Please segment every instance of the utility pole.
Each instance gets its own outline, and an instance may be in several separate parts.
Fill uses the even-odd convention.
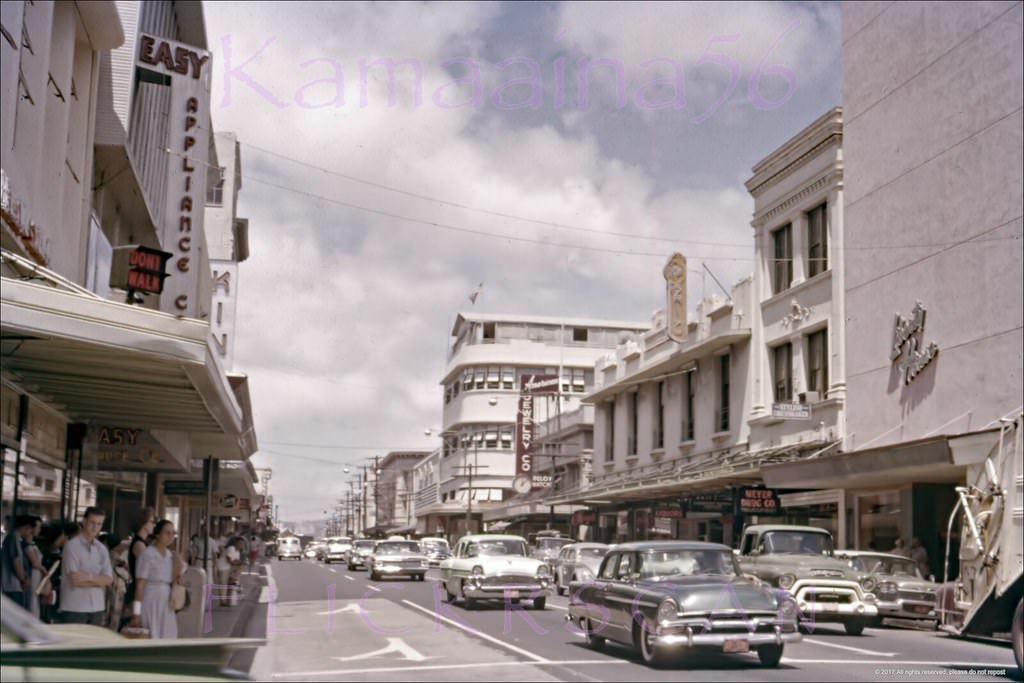
[[[473,439],[474,443],[474,460],[473,464],[465,464],[457,468],[464,470],[464,475],[468,476],[467,493],[467,509],[465,521],[466,531],[467,536],[471,531],[473,484],[473,479],[474,471],[490,468],[487,465],[483,466],[478,465],[477,461],[479,442],[474,435]],[[468,458],[468,454],[463,447],[464,459]]]
[[[374,467],[373,471],[374,475],[374,526],[380,527],[379,483],[381,470],[379,464],[380,460],[380,456],[374,456]]]

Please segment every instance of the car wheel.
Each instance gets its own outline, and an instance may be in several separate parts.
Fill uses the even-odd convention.
[[[377,581],[380,579],[380,575],[375,571],[371,571],[370,574],[370,579],[373,581]]]
[[[446,602],[449,603],[454,603],[456,599],[456,595],[449,590],[447,582],[446,581],[444,586]]]
[[[865,627],[865,623],[863,619],[852,619],[844,622],[844,626],[845,630],[848,635],[857,636],[861,635]]]
[[[462,596],[464,601],[464,605],[465,609],[470,610],[475,608],[477,603],[474,598],[470,597],[466,594],[466,585],[464,582],[462,585]]]
[[[599,651],[605,646],[606,639],[595,634],[592,621],[588,618],[581,619],[580,627],[583,631],[586,645],[592,650]]]
[[[758,657],[763,667],[770,668],[774,668],[778,666],[783,655],[784,645],[761,645],[757,650]]]
[[[644,662],[651,668],[660,668],[665,666],[667,660],[663,648],[656,647],[655,640],[655,634],[649,626],[646,626],[646,621],[642,621],[634,625],[634,641],[638,646]]]
[[[544,610],[546,605],[546,596],[542,597],[534,598],[532,603],[535,610]]]
[[[1012,629],[1012,646],[1017,666],[1019,671],[1024,669],[1024,599],[1019,601],[1013,616]]]

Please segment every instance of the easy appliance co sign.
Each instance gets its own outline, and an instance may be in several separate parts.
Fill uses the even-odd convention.
[[[197,290],[199,269],[193,265],[193,251],[199,251],[204,243],[203,223],[208,155],[211,134],[209,109],[211,74],[211,53],[200,48],[143,33],[139,39],[135,66],[170,77],[171,91],[167,146],[167,202],[164,208],[159,232],[162,246],[172,254],[174,277],[170,277],[161,300],[161,308],[166,312],[192,317],[199,316]]]

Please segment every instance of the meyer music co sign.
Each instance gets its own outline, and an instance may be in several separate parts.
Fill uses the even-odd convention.
[[[781,506],[776,490],[758,487],[739,487],[736,491],[736,500],[737,512],[740,514],[769,515],[781,513]]]
[[[926,317],[926,309],[922,302],[917,301],[909,317],[905,318],[897,312],[895,319],[893,340],[889,359],[895,363],[902,355],[903,360],[899,367],[899,371],[902,376],[902,383],[906,385],[911,383],[931,362],[939,354],[939,348],[935,342],[931,342],[925,345],[923,339]]]

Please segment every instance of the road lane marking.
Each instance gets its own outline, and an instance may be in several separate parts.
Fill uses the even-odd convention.
[[[889,660],[839,660],[817,659],[796,659],[784,656],[781,661],[785,663],[800,664],[882,665],[892,666],[897,665],[902,668],[909,666],[916,666],[938,668],[998,669],[1011,670],[1015,669],[1015,663],[952,662],[928,661],[908,661],[900,660],[896,662]]]
[[[487,634],[462,624],[458,622],[443,616],[434,611],[427,609],[408,600],[402,600],[403,604],[425,613],[448,624],[488,641],[529,658],[536,662],[543,663],[548,663],[550,660],[502,641]]]
[[[303,678],[319,676],[330,676],[355,675],[373,673],[402,672],[411,672],[427,670],[447,670],[478,669],[482,667],[512,667],[535,666],[570,666],[618,664],[623,665],[633,663],[628,660],[612,660],[596,659],[594,660],[568,660],[562,661],[546,660],[542,662],[527,662],[523,661],[507,662],[427,665],[334,670],[276,673],[272,675],[272,679],[295,678]]]
[[[355,579],[353,577],[346,575],[345,574],[344,578],[351,581],[355,581]]]
[[[858,653],[863,654],[888,657],[894,657],[899,653],[888,653],[875,651],[830,643],[824,641],[814,640],[807,638],[803,638],[801,642],[808,643],[822,646],[835,648]]]
[[[378,592],[382,592],[382,589],[378,587],[370,585],[366,587],[370,588],[368,589]]]
[[[333,573],[337,571],[335,568],[329,568],[329,571]]]

